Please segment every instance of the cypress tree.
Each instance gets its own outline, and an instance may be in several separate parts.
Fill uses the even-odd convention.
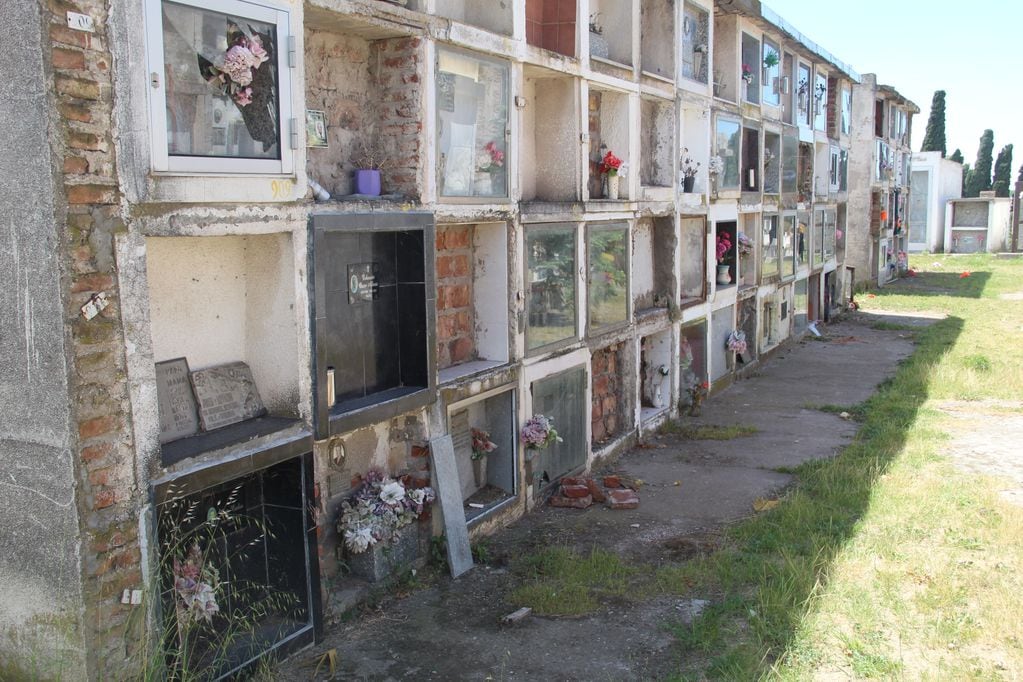
[[[948,158],[952,161],[962,164],[964,163],[964,158],[960,149],[956,148],[954,152]]]
[[[992,129],[986,129],[982,135],[977,156],[968,179],[964,196],[969,197],[978,197],[980,192],[990,190],[991,186],[991,179],[993,148],[994,142]]]
[[[934,93],[922,148],[923,152],[940,151],[942,157],[946,157],[945,108],[945,90],[939,90]]]
[[[997,157],[994,167],[994,173],[992,187],[996,193],[996,197],[1010,197],[1011,168],[1013,149],[1013,144],[1008,144],[1001,149]]]
[[[970,177],[972,173],[972,170],[969,163],[963,163],[963,171],[961,189],[961,196],[965,198],[969,195],[967,195],[967,188],[970,181]]]

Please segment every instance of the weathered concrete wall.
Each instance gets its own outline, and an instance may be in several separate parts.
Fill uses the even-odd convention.
[[[82,604],[75,498],[74,442],[67,399],[68,379],[61,288],[60,242],[57,231],[55,165],[51,144],[53,108],[48,94],[53,85],[42,46],[44,25],[37,0],[12,0],[4,3],[0,52],[0,176],[7,190],[0,197],[0,261],[6,282],[0,294],[0,318],[4,351],[0,356],[0,622],[0,679],[83,678]]]
[[[846,237],[845,266],[856,268],[856,283],[877,280],[871,253],[875,239],[871,234],[871,191],[873,179],[874,149],[874,106],[876,87],[876,77],[872,74],[865,74],[861,83],[853,85],[851,134],[853,151],[850,155],[848,184],[849,188],[848,215]]]

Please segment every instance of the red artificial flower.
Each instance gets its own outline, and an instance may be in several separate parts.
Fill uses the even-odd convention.
[[[610,151],[608,151],[603,158],[601,163],[600,170],[602,174],[610,173],[612,171],[617,172],[623,162]]]

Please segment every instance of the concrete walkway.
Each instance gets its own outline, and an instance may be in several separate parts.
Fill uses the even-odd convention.
[[[339,669],[335,679],[354,680],[542,680],[631,680],[664,678],[677,666],[674,639],[664,625],[691,617],[694,602],[669,598],[606,604],[597,613],[580,619],[531,617],[516,626],[501,626],[500,618],[515,609],[504,598],[516,583],[506,566],[514,557],[557,544],[583,549],[598,546],[614,550],[632,564],[676,561],[712,540],[721,526],[751,514],[754,499],[773,496],[793,481],[790,475],[779,472],[808,460],[833,456],[856,434],[856,423],[813,408],[820,405],[852,405],[865,400],[912,350],[911,334],[870,328],[879,318],[858,312],[855,317],[826,328],[824,340],[805,340],[782,352],[758,372],[705,403],[702,416],[684,423],[751,426],[758,429],[754,435],[723,441],[696,441],[661,435],[622,457],[614,470],[643,481],[638,510],[612,511],[598,505],[584,511],[541,508],[490,540],[494,560],[456,581],[445,578],[402,599],[389,599],[376,610],[330,629],[324,642],[279,666],[278,680],[311,681],[315,658],[327,649],[337,649]]]

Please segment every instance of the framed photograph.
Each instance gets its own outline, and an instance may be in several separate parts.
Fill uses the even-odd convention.
[[[306,110],[307,139],[307,147],[314,148],[324,148],[328,147],[326,126],[325,112],[318,110]]]

